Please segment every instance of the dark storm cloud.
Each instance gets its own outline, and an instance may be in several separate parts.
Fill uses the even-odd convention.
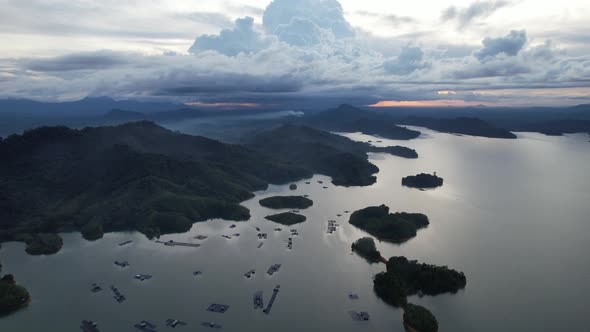
[[[237,92],[258,93],[270,94],[275,93],[298,92],[302,87],[302,82],[290,76],[270,76],[266,77],[241,74],[223,73],[208,75],[196,75],[181,79],[176,78],[169,81],[163,80],[160,88],[153,93],[156,95],[172,95],[176,96],[181,95],[218,94],[220,93],[229,94]]]
[[[506,1],[477,1],[464,8],[458,8],[454,6],[450,6],[444,10],[441,16],[443,21],[453,21],[457,22],[459,28],[464,28],[478,18],[484,18],[488,17],[498,10],[510,4]]]
[[[51,58],[43,58],[22,60],[21,62],[24,68],[30,70],[40,72],[60,72],[86,70],[102,70],[129,63],[130,59],[123,54],[109,51],[99,51],[97,52],[89,52],[72,54]]]
[[[396,75],[407,75],[412,73],[417,70],[426,68],[430,65],[424,61],[424,53],[419,47],[411,46],[405,46],[402,50],[398,57],[394,59],[384,62],[383,66],[386,72]]]
[[[519,62],[505,61],[491,61],[483,64],[477,63],[465,66],[460,70],[453,72],[452,77],[459,80],[466,79],[481,78],[504,77],[512,77],[517,75],[530,73],[531,69],[527,66]]]
[[[520,31],[512,30],[509,34],[503,37],[495,38],[486,37],[482,42],[484,46],[483,48],[473,54],[481,61],[483,61],[500,54],[504,54],[508,56],[516,56],[523,48],[527,41],[526,31],[522,30]]]

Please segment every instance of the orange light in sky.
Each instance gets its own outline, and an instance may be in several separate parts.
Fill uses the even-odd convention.
[[[487,103],[473,101],[457,100],[435,100],[413,101],[406,101],[384,100],[385,101],[380,101],[374,104],[368,105],[368,107],[380,108],[381,107],[459,107],[478,106],[482,105],[489,106],[497,106],[492,103]]]

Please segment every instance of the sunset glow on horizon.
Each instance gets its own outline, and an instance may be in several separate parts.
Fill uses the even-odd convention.
[[[473,102],[462,100],[431,100],[417,101],[419,100],[407,101],[384,100],[370,105],[366,106],[374,108],[397,107],[458,107],[481,106],[498,106],[494,103],[480,102],[473,101]]]

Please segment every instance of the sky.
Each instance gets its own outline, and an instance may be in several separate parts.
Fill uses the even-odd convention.
[[[383,0],[116,0],[0,0],[0,98],[25,98],[43,101],[65,101],[97,96],[127,99],[182,102],[197,105],[244,107],[324,107],[347,103],[370,107],[397,106],[560,106],[590,103],[590,2],[578,0],[409,1]]]

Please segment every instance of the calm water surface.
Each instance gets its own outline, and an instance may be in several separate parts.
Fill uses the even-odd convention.
[[[199,322],[210,321],[223,325],[223,331],[403,331],[401,320],[402,312],[383,303],[372,292],[372,276],[385,269],[383,265],[370,265],[350,252],[350,243],[366,234],[348,224],[344,210],[353,211],[370,205],[387,204],[394,211],[421,212],[430,216],[431,226],[418,232],[417,237],[401,245],[379,242],[378,248],[384,256],[399,255],[464,271],[468,279],[467,289],[456,294],[409,299],[430,309],[438,318],[441,331],[560,331],[565,328],[587,332],[590,309],[590,144],[586,135],[551,137],[528,133],[520,134],[517,141],[454,136],[421,129],[425,134],[419,139],[408,142],[384,140],[376,145],[403,144],[416,149],[421,157],[415,161],[373,153],[369,158],[381,169],[376,185],[362,188],[333,187],[326,176],[315,176],[309,185],[302,180],[294,193],[285,186],[273,186],[243,204],[251,210],[252,219],[230,230],[231,221],[216,220],[196,224],[189,233],[166,236],[162,239],[203,243],[200,248],[167,247],[149,240],[137,233],[108,234],[98,242],[87,242],[78,234],[64,234],[64,249],[55,256],[34,257],[24,254],[24,244],[5,243],[0,251],[5,273],[12,273],[33,295],[31,307],[0,320],[0,332],[77,331],[81,319],[98,320],[101,331],[134,331],[133,324],[144,319],[155,322],[159,331],[172,330],[162,324],[167,317],[189,322],[181,331],[207,330]],[[289,229],[263,219],[274,211],[258,206],[258,200],[274,194],[309,194],[315,205],[303,212],[309,220],[292,228],[299,230],[292,251],[286,250]],[[445,179],[445,186],[436,190],[422,191],[400,187],[402,176],[435,171]],[[270,316],[253,309],[252,294],[263,289],[266,303],[276,283],[282,286]],[[355,322],[347,315],[350,310],[368,311],[372,316],[370,322]],[[231,305],[227,313],[217,314],[204,311],[211,302]],[[121,305],[115,302],[108,287],[113,284],[129,299]],[[341,225],[336,235],[326,235],[327,221],[337,219]],[[256,227],[260,228],[270,236],[259,250]],[[282,269],[271,278],[265,272],[272,263],[282,263]],[[141,283],[131,277],[138,273],[154,275],[153,279]],[[132,265],[124,270],[114,266],[114,260],[127,260]],[[346,134],[356,140],[380,140],[374,137],[358,134]],[[89,293],[92,282],[101,284],[104,290],[96,294]],[[242,277],[250,268],[257,271],[252,280]],[[349,292],[360,294],[360,300],[348,300]],[[240,237],[228,240],[220,236],[241,233]],[[200,233],[209,238],[201,241],[192,238]],[[133,244],[121,247],[116,244],[133,239]],[[203,270],[203,276],[193,277],[192,271]],[[323,180],[330,187],[324,190],[317,180]],[[283,227],[283,232],[274,232],[274,227]]]

